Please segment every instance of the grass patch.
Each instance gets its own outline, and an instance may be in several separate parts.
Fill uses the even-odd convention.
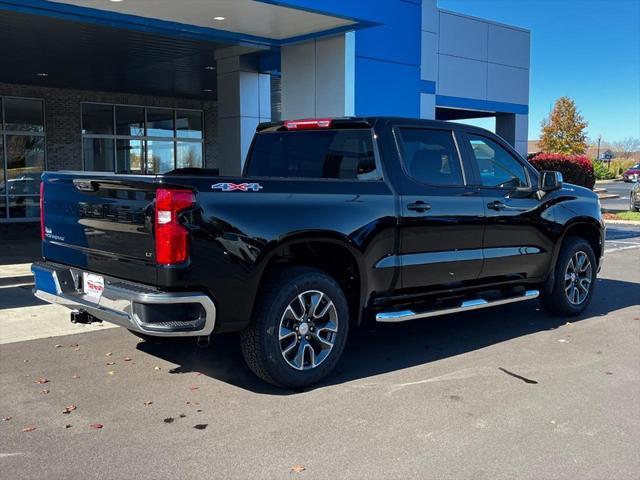
[[[640,212],[636,212],[626,211],[628,212],[612,213],[606,213],[602,216],[607,220],[619,220],[636,221],[640,221]]]

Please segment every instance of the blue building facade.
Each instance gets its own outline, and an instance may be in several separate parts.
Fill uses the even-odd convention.
[[[37,193],[34,180],[45,169],[92,169],[128,173],[154,173],[185,164],[221,169],[222,174],[239,173],[257,123],[273,119],[354,115],[387,115],[449,120],[495,117],[496,132],[525,154],[528,110],[530,33],[523,29],[440,9],[436,0],[144,0],[0,0],[0,39],[6,67],[0,73],[0,222],[37,218]]]

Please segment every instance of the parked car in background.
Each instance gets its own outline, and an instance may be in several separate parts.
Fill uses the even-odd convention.
[[[640,182],[636,182],[632,189],[630,193],[630,205],[629,209],[632,211],[639,212],[640,210]]]
[[[634,165],[627,170],[623,173],[623,180],[626,182],[638,182],[640,178],[640,163]]]

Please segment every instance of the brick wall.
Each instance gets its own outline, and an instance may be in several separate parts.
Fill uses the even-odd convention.
[[[81,102],[95,102],[119,104],[128,104],[155,107],[198,109],[204,111],[205,127],[205,167],[214,169],[217,165],[218,152],[217,137],[217,106],[215,102],[121,93],[115,93],[20,85],[0,83],[0,96],[32,97],[45,100],[45,121],[47,164],[48,170],[81,170]]]

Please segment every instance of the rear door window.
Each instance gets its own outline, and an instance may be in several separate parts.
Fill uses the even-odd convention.
[[[431,185],[450,186],[464,186],[464,177],[452,131],[421,128],[409,128],[403,127],[399,129],[402,146],[402,156],[405,169],[408,175],[419,182]]]
[[[347,129],[343,130],[327,130],[268,132],[258,133],[254,139],[245,173],[248,176],[264,177],[363,180],[380,180],[381,176],[375,161],[372,133],[369,129]]]

